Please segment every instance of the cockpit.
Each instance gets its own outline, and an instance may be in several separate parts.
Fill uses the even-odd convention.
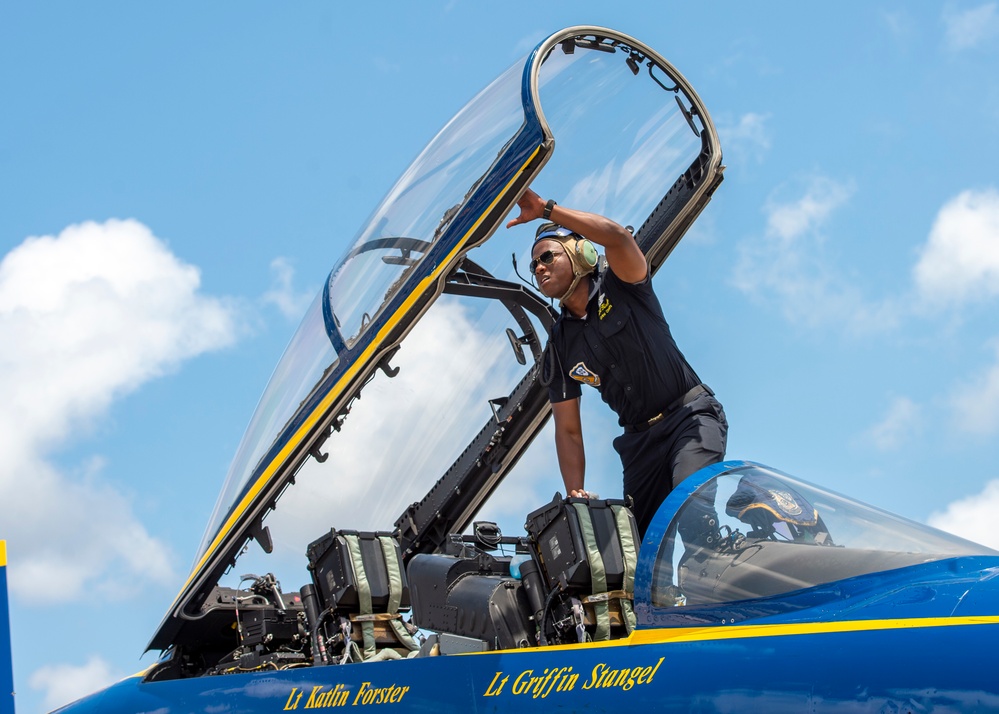
[[[647,611],[659,625],[669,620],[690,624],[694,611],[706,622],[733,619],[733,603],[755,603],[747,612],[758,617],[762,602],[822,585],[965,555],[992,554],[989,549],[797,479],[763,465],[733,462],[716,475],[699,474],[699,485],[680,484],[686,500],[678,504],[679,494],[671,501],[678,507],[666,526],[660,513],[655,556],[647,562],[650,572]],[[712,613],[727,613],[714,619]]]

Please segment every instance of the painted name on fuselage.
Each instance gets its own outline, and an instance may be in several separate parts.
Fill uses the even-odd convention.
[[[410,688],[393,684],[381,687],[374,687],[371,682],[363,682],[354,693],[342,684],[327,687],[322,685],[313,686],[311,691],[307,692],[296,687],[292,690],[282,710],[314,709],[399,703]]]
[[[574,691],[578,688],[584,690],[615,688],[627,691],[636,686],[649,685],[665,658],[660,658],[654,665],[615,669],[604,663],[597,663],[587,675],[587,679],[581,682],[581,673],[575,672],[572,666],[546,669],[538,673],[531,669],[522,671],[511,680],[512,675],[501,671],[496,673],[483,695],[489,697],[508,695],[519,696],[529,696],[534,699],[547,698],[550,694]]]

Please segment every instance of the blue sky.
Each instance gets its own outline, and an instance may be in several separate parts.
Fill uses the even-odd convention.
[[[893,2],[649,4],[575,3],[295,3],[5,3],[0,11],[0,518],[0,537],[8,541],[17,701],[21,712],[43,711],[148,665],[141,653],[188,569],[244,426],[304,307],[362,221],[416,154],[469,98],[550,32],[575,23],[606,25],[638,37],[670,59],[699,91],[720,130],[728,170],[712,203],[655,280],[682,350],[725,405],[731,426],[729,456],[758,460],[871,503],[999,547],[992,525],[999,501],[999,179],[999,5],[995,2]],[[593,408],[588,443],[611,438],[612,417]],[[542,494],[561,486],[554,474]]]

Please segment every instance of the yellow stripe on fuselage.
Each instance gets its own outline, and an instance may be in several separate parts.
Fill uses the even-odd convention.
[[[638,631],[631,636],[631,644],[641,644],[706,641],[765,637],[788,636],[886,630],[994,624],[999,624],[999,616],[970,616],[962,617],[909,618],[802,623],[742,625],[726,625],[710,627],[671,629],[658,629]]]
[[[277,455],[270,463],[230,516],[193,570],[182,588],[181,593],[185,590],[259,494],[292,452],[297,448],[344,389],[354,378],[375,352],[382,347],[382,343],[428,287],[440,278],[445,268],[449,267],[453,259],[465,246],[470,236],[481,224],[485,217],[507,193],[515,181],[534,160],[542,147],[538,146],[514,176],[483,212],[445,259],[436,266],[432,273],[422,280],[401,306],[388,320],[368,347],[327,394]]]
[[[6,541],[0,539],[0,567],[6,567],[7,563]]]
[[[607,641],[550,646],[544,650],[570,650],[612,647],[618,647],[744,639],[767,637],[792,636],[906,629],[985,625],[999,625],[999,616],[968,616],[962,617],[911,618],[825,622],[742,625],[724,625],[683,628],[660,628],[639,630],[625,638]],[[505,654],[535,652],[536,647],[501,651]],[[497,654],[497,651],[466,653],[470,656]]]

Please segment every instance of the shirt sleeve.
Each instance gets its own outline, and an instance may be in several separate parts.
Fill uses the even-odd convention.
[[[612,281],[619,289],[640,297],[644,299],[649,299],[658,300],[653,290],[650,271],[643,280],[636,283],[628,283],[622,280],[608,267],[606,272],[605,279],[610,282]]]
[[[554,375],[551,383],[548,388],[549,394],[549,399],[552,404],[574,399],[579,398],[582,392],[580,384],[563,372],[559,372]]]

